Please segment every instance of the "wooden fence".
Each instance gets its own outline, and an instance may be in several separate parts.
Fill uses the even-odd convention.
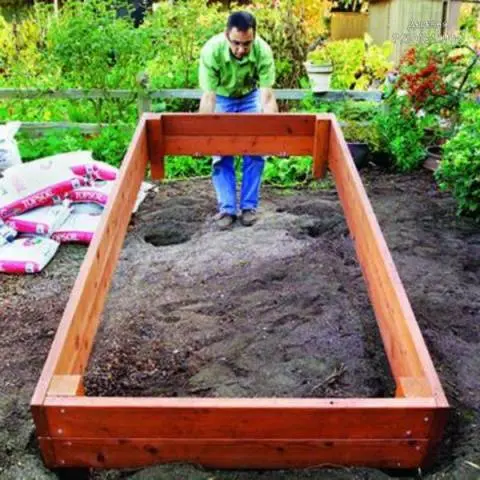
[[[118,99],[129,100],[136,102],[139,119],[142,113],[151,112],[153,101],[160,99],[186,99],[199,100],[201,96],[201,89],[166,89],[154,91],[136,90],[72,89],[59,90],[25,89],[3,88],[0,92],[0,99],[17,99],[21,100],[30,99],[66,99],[70,100],[101,99],[105,100]],[[41,133],[48,129],[55,128],[59,129],[78,128],[84,133],[96,133],[106,124],[92,123],[58,122],[22,122],[21,131],[33,135]],[[332,90],[322,93],[315,93],[315,97],[322,101],[365,100],[381,102],[381,92],[377,91]],[[275,93],[277,100],[299,101],[309,94],[311,90],[303,89],[275,89]]]

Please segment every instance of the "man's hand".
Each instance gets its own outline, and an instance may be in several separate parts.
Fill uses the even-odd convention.
[[[260,88],[260,93],[261,109],[263,113],[278,113],[278,107],[273,91],[273,89],[269,88]]]
[[[205,113],[209,114],[214,113],[216,104],[216,96],[215,92],[204,92],[202,95],[200,102],[199,113]]]

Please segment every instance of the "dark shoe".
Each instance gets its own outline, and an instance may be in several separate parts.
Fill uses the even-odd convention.
[[[242,212],[241,219],[240,219],[243,226],[252,226],[257,220],[256,210],[243,210]]]
[[[236,219],[236,216],[225,213],[221,212],[223,213],[219,213],[215,218],[215,220],[217,227],[221,230],[226,230],[232,227]]]

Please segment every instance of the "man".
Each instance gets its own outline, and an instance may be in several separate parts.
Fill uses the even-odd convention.
[[[279,110],[272,89],[275,79],[275,67],[271,49],[265,41],[256,35],[256,19],[251,13],[241,11],[232,13],[228,19],[225,32],[212,37],[204,46],[201,52],[199,70],[199,82],[203,93],[200,104],[199,113],[228,112],[240,113],[253,112],[275,113]],[[233,156],[213,157],[213,167],[212,178],[217,197],[219,211],[216,220],[220,229],[231,228],[237,217],[236,182]],[[256,220],[256,211],[259,202],[261,181],[265,160],[260,156],[245,155],[243,159],[242,182],[240,197],[241,223],[245,226],[251,226]]]

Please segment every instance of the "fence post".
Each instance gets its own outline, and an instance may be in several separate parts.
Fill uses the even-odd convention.
[[[137,76],[138,93],[137,96],[137,106],[138,118],[140,118],[144,112],[151,112],[152,108],[152,101],[148,89],[148,85],[149,81],[148,76],[145,72],[140,72]]]

